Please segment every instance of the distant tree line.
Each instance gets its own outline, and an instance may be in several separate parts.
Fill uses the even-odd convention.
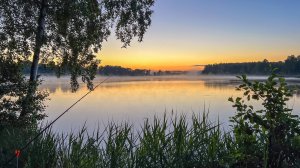
[[[108,75],[125,76],[151,76],[151,75],[155,76],[159,76],[176,75],[181,75],[189,73],[186,71],[164,71],[160,70],[156,71],[152,71],[148,69],[134,69],[117,66],[105,65],[107,66],[100,66],[98,70],[98,74],[108,76]]]
[[[153,75],[156,76],[171,75],[183,75],[188,73],[188,71],[166,71],[158,70],[157,72],[153,72]]]
[[[151,71],[146,69],[136,69],[126,68],[119,66],[115,66],[108,65],[104,66],[100,66],[98,70],[98,74],[102,75],[106,75],[106,76],[110,75],[125,76],[149,76]]]
[[[40,63],[38,66],[39,74],[56,74],[58,72],[59,68],[54,62],[51,62],[47,63]],[[32,62],[30,61],[26,61],[22,62],[22,70],[23,74],[27,74],[26,75],[30,74],[31,66]]]
[[[105,65],[107,66],[102,66],[98,67],[97,74],[107,76],[111,75],[114,76],[149,76],[153,75],[154,76],[175,75],[183,75],[188,73],[188,71],[164,71],[160,70],[156,71],[152,71],[148,69],[133,69],[120,66],[119,66]],[[63,75],[70,75],[70,71],[65,67],[58,66],[53,62],[49,62],[47,63],[40,63],[38,67],[39,71],[39,74],[58,75],[58,74]],[[23,74],[29,75],[30,73],[31,62],[29,61],[24,61],[22,64],[22,68]]]
[[[271,69],[274,68],[278,68],[277,72],[278,74],[287,75],[300,75],[300,56],[296,56],[292,55],[288,56],[286,60],[277,62],[270,62],[266,59],[260,62],[256,62],[236,63],[226,63],[214,64],[206,65],[203,71],[202,70],[202,74],[247,74],[262,75],[269,74]]]

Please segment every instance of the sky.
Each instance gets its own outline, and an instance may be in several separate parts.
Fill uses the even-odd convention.
[[[144,41],[139,44],[135,38],[129,48],[121,48],[122,44],[117,40],[115,36],[111,36],[103,46],[102,50],[97,56],[102,60],[101,65],[118,65],[131,68],[139,68],[155,70],[199,70],[199,67],[193,65],[203,65],[217,63],[260,61],[267,59],[270,61],[280,61],[285,59],[289,55],[300,55],[300,0],[156,0],[155,6],[153,7],[154,13],[152,17],[152,24],[144,36]]]

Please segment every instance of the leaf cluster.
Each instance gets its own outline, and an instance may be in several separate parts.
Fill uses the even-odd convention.
[[[151,23],[151,16],[153,12],[151,8],[154,4],[154,0],[90,0],[86,1],[78,0],[0,0],[0,55],[7,58],[9,57],[15,60],[26,60],[30,58],[35,50],[38,40],[41,44],[42,62],[53,62],[60,67],[58,69],[59,74],[66,72],[71,73],[71,85],[75,91],[78,87],[77,77],[82,76],[83,81],[87,83],[89,88],[92,88],[92,81],[95,76],[97,67],[100,62],[95,55],[101,50],[102,44],[108,37],[113,29],[117,38],[123,43],[123,47],[129,46],[133,38],[137,37],[138,41],[142,41],[145,33]],[[44,30],[41,39],[37,38],[38,21],[42,7],[46,8],[45,13],[45,21],[42,28]]]
[[[30,126],[37,123],[37,121],[42,120],[45,116],[44,112],[45,106],[43,103],[47,96],[47,92],[35,90],[31,96],[27,96],[30,88],[37,87],[38,83],[28,82],[21,72],[21,65],[9,59],[4,59],[0,56],[0,130],[8,126],[18,126],[16,127]],[[27,115],[20,118],[21,112],[25,112]]]
[[[244,148],[241,148],[241,154],[249,157],[253,159],[253,161],[267,167],[281,167],[285,165],[294,166],[296,159],[300,156],[298,144],[294,143],[296,138],[298,140],[300,133],[300,121],[298,116],[292,114],[292,109],[287,107],[287,102],[292,95],[292,91],[287,86],[285,79],[277,76],[274,72],[267,78],[266,82],[251,81],[244,75],[238,77],[243,83],[236,88],[244,92],[243,97],[229,98],[229,101],[233,103],[233,107],[236,108],[236,115],[230,118],[234,129],[234,133],[237,143],[241,143]],[[249,103],[252,101],[256,101],[262,104],[261,105],[262,109],[257,110]],[[257,153],[259,155],[253,155],[253,153]],[[258,144],[265,144],[262,146]]]

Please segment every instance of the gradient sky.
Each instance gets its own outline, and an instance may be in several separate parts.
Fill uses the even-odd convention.
[[[112,35],[104,45],[103,49],[98,56],[102,61],[101,65],[119,65],[132,68],[144,68],[156,70],[160,69],[165,70],[195,70],[200,67],[192,67],[196,64],[205,64],[231,62],[260,61],[266,58],[270,61],[276,61],[283,60],[289,55],[300,55],[300,0],[157,0],[154,9],[151,27],[147,32],[142,43],[138,43],[135,39],[127,49],[121,48],[122,44]]]

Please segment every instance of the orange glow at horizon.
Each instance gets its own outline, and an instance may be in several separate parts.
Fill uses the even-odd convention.
[[[175,51],[170,49],[160,49],[160,50],[156,48],[152,49],[148,46],[144,47],[142,42],[142,44],[134,45],[134,46],[123,49],[115,45],[108,46],[101,51],[98,55],[98,57],[101,61],[100,66],[110,65],[115,66],[120,66],[128,68],[137,69],[148,69],[156,71],[159,70],[170,70],[174,71],[178,70],[183,71],[196,71],[203,70],[204,66],[203,65],[221,63],[253,62],[262,61],[266,59],[271,62],[280,61],[285,60],[287,56],[297,52],[292,50],[289,55],[283,52],[272,51],[274,52],[265,52],[257,53],[259,52],[240,51],[236,53],[226,52],[219,51],[209,52],[205,51],[201,52],[180,50]],[[202,66],[194,66],[196,65],[200,65]]]
[[[256,59],[252,57],[244,59],[229,58],[225,59],[207,60],[201,61],[201,59],[198,60],[200,61],[191,61],[185,60],[179,61],[181,60],[171,62],[156,60],[152,60],[148,62],[144,62],[143,60],[138,60],[130,62],[130,60],[127,61],[126,59],[122,60],[116,60],[106,57],[101,59],[101,63],[100,66],[110,65],[115,66],[120,66],[133,69],[148,69],[157,71],[158,70],[169,70],[174,71],[178,70],[182,71],[186,71],[203,70],[204,66],[209,64],[226,63],[233,63],[248,62],[252,62],[263,61],[263,59],[266,59],[271,62],[284,61],[285,57],[280,57],[271,59],[265,58],[260,58],[260,57]]]

